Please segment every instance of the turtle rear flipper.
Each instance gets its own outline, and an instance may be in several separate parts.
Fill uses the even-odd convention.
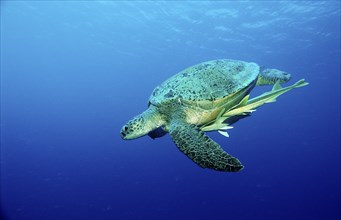
[[[171,125],[169,129],[169,133],[177,147],[193,161],[203,168],[208,168],[220,171],[235,172],[242,170],[243,166],[238,159],[233,157],[224,151],[220,146],[201,131],[194,125],[188,124],[180,120],[175,120],[177,121],[172,121]]]
[[[284,83],[288,82],[291,78],[291,74],[288,73],[277,69],[266,69],[262,70],[258,77],[257,85],[274,85],[278,80],[279,82],[280,83]]]

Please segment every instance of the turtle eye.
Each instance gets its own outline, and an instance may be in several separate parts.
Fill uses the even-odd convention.
[[[126,126],[124,126],[124,130],[127,131],[128,129],[128,127]]]

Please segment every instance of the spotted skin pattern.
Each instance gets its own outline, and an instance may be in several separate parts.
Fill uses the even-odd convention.
[[[241,164],[239,160],[233,157],[224,151],[220,146],[201,131],[194,125],[192,125],[185,123],[181,120],[174,120],[171,125],[169,133],[177,147],[181,151],[186,155],[193,161],[203,168],[207,168],[219,171],[236,172],[244,168],[242,164]]]

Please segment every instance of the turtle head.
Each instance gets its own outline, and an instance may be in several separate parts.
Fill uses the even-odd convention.
[[[163,121],[161,116],[153,105],[145,111],[139,115],[136,116],[125,124],[122,128],[120,132],[122,139],[127,140],[134,139],[143,136],[147,134],[151,131],[163,125]]]
[[[143,135],[143,130],[144,118],[140,115],[138,115],[131,120],[126,123],[122,128],[120,132],[121,137],[126,140],[133,139],[137,138]]]

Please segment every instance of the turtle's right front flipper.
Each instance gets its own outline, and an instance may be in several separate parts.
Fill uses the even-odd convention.
[[[203,168],[208,168],[220,171],[235,172],[242,170],[243,166],[238,159],[233,157],[224,151],[220,146],[201,131],[194,125],[188,124],[180,120],[172,121],[169,131],[170,134],[177,147],[193,161]]]

